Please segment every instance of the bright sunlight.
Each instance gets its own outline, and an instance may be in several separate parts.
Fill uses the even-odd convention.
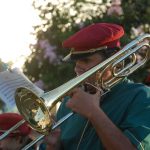
[[[27,57],[28,57],[30,53],[29,44],[34,42],[33,36],[30,34],[33,30],[32,26],[38,23],[38,18],[31,4],[33,2],[30,0],[12,0],[14,1],[8,0],[1,0],[0,5],[0,23],[1,21],[0,28],[0,39],[1,43],[0,48],[0,59],[5,62],[13,61],[14,65],[13,67],[17,67],[21,68],[26,58]]]

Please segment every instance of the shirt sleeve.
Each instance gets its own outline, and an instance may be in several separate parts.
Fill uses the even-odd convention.
[[[134,99],[130,105],[129,106],[124,119],[120,127],[121,129],[131,142],[134,145],[140,150],[149,150],[150,148],[150,89],[148,88],[143,88],[143,89],[138,91],[134,98]]]

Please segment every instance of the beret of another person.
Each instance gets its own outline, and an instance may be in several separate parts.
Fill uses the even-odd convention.
[[[82,53],[94,52],[98,50],[104,50],[108,48],[111,48],[120,47],[120,39],[124,34],[124,30],[122,26],[116,24],[108,23],[97,23],[88,26],[82,29],[67,39],[63,42],[63,47],[66,48],[71,48],[71,54],[78,54]]]
[[[16,124],[24,118],[20,115],[16,113],[2,113],[4,114],[0,114],[0,135],[2,134]],[[12,132],[9,136],[14,136],[19,135],[24,136],[28,135],[31,131],[31,128],[26,124],[28,123],[24,123],[24,124],[19,127],[19,128]]]

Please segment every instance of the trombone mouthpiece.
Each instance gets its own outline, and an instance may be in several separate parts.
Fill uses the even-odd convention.
[[[17,89],[15,93],[15,98],[17,107],[20,113],[29,124],[31,128],[43,134],[47,134],[50,130],[51,126],[52,126],[53,122],[50,116],[51,116],[49,111],[45,105],[43,99],[42,99],[30,90],[24,87],[21,87]]]

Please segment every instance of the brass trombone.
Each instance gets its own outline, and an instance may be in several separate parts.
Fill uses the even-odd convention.
[[[97,65],[91,69],[81,75],[76,77],[64,84],[53,90],[43,94],[44,95],[38,96],[30,90],[24,87],[21,87],[16,90],[15,97],[17,107],[20,113],[33,129],[43,134],[30,144],[25,147],[24,150],[27,149],[41,139],[52,130],[59,126],[60,124],[73,115],[73,112],[69,113],[68,115],[64,117],[54,124],[54,122],[51,116],[52,116],[52,107],[53,109],[60,100],[61,102],[61,98],[68,93],[72,89],[80,84],[90,76],[100,70],[101,74],[99,81],[100,87],[103,89],[108,90],[110,89],[116,84],[132,73],[140,67],[145,64],[145,63],[150,57],[150,45],[148,41],[143,41],[150,38],[150,34],[143,34],[145,35],[140,35],[139,37],[132,41],[119,51],[115,54],[101,63]],[[137,60],[136,53],[143,48],[146,48],[145,58],[143,58],[139,63]],[[111,68],[111,70],[113,77],[107,81],[103,81],[103,76],[107,68]],[[121,69],[117,69],[118,64],[125,64],[123,65],[122,65]],[[125,63],[123,63],[127,60],[128,63]],[[13,127],[10,130],[11,133],[11,130]]]

